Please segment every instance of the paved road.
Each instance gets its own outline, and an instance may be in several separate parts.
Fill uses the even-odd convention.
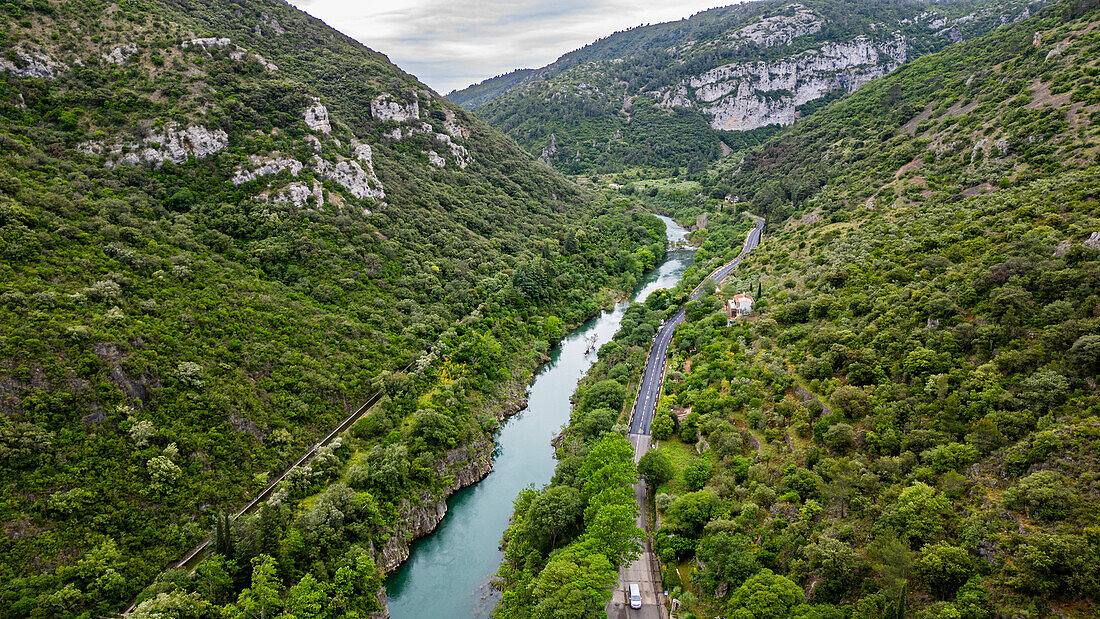
[[[676,328],[685,320],[685,311],[681,309],[659,329],[650,351],[635,405],[635,411],[630,424],[630,433],[648,435],[663,381],[664,369],[669,344]],[[714,271],[708,278],[720,283],[740,262],[745,255],[759,244],[764,223],[762,218],[757,225],[748,235],[742,251],[738,257]],[[701,285],[692,292],[690,299],[695,299],[699,296]]]
[[[662,589],[662,583],[650,542],[647,537],[640,557],[630,565],[620,569],[617,586],[613,593],[612,600],[606,605],[607,616],[611,619],[662,619],[668,615],[658,596]],[[669,343],[676,328],[684,321],[685,311],[681,309],[661,327],[656,336],[650,350],[631,421],[628,437],[634,449],[636,463],[651,446],[650,437],[650,426],[654,416],[662,384]],[[764,223],[761,218],[756,227],[749,233],[742,251],[738,257],[714,271],[709,277],[719,283],[737,266],[745,255],[759,244]],[[637,502],[640,507],[637,525],[648,532],[645,520],[646,502],[644,482],[639,481],[634,487]],[[629,606],[628,586],[632,583],[638,583],[642,599],[642,608],[632,610]],[[701,285],[690,294],[690,299],[697,299]]]

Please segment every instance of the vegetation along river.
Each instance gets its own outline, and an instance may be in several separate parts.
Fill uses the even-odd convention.
[[[550,361],[540,368],[528,392],[528,407],[506,421],[497,437],[493,471],[482,481],[453,495],[448,502],[448,513],[434,533],[416,543],[407,562],[386,581],[392,619],[470,617],[489,617],[496,601],[489,583],[502,558],[498,546],[513,509],[512,501],[525,486],[548,484],[556,465],[550,441],[569,420],[570,398],[579,380],[596,359],[597,354],[584,355],[592,334],[597,336],[596,348],[609,341],[618,329],[628,302],[623,302],[583,324],[553,349]],[[693,250],[670,250],[664,262],[646,275],[632,299],[641,302],[655,290],[674,286],[694,260]],[[670,247],[682,240],[688,231],[663,216]]]

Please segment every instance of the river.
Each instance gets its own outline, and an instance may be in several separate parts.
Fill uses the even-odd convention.
[[[541,367],[529,389],[527,407],[506,421],[497,436],[493,471],[479,483],[455,493],[448,501],[448,514],[433,533],[414,544],[410,557],[386,582],[392,619],[430,618],[435,619],[489,617],[498,599],[489,583],[500,563],[499,541],[511,518],[514,497],[526,486],[541,487],[551,479],[556,463],[550,441],[569,420],[571,394],[598,355],[585,355],[586,339],[596,334],[598,346],[611,340],[618,328],[628,303],[623,301],[570,333],[551,353],[551,360]],[[664,261],[645,276],[631,300],[640,302],[657,289],[673,287],[693,261],[694,251],[682,249],[669,251]],[[670,247],[682,242],[688,231],[662,215]]]

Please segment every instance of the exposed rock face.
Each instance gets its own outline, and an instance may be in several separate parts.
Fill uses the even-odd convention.
[[[271,17],[265,12],[261,14],[262,24],[268,26],[268,28],[272,30],[275,35],[280,35],[285,34],[285,30],[275,18]]]
[[[801,5],[791,5],[787,8],[796,10],[793,16],[782,15],[764,18],[757,22],[744,27],[731,34],[731,38],[750,41],[764,47],[789,44],[797,37],[815,33],[821,30],[822,22],[818,15]]]
[[[447,512],[446,500],[453,492],[473,484],[485,477],[492,469],[492,455],[494,447],[491,439],[483,438],[478,441],[446,452],[436,464],[436,472],[444,478],[449,477],[453,480],[440,497],[434,497],[429,493],[420,493],[418,506],[406,501],[400,508],[402,524],[381,549],[376,551],[376,563],[383,573],[390,573],[408,558],[412,541],[433,531]]]
[[[372,100],[371,105],[371,114],[374,119],[384,121],[404,122],[419,119],[419,104],[416,98],[411,103],[405,104],[395,100],[393,96],[388,93],[382,93]]]
[[[55,60],[44,52],[21,47],[12,51],[16,57],[14,62],[5,57],[0,57],[0,71],[10,71],[14,76],[53,79],[58,73],[68,70],[68,66],[61,62]]]
[[[435,137],[437,141],[441,142],[449,147],[457,165],[463,170],[472,162],[472,158],[467,150],[464,146],[454,143],[448,135],[439,133],[435,133]]]
[[[549,163],[549,160],[555,156],[558,152],[556,134],[551,133],[550,138],[550,142],[548,146],[543,148],[538,159],[544,163]]]
[[[432,150],[428,152],[428,158],[430,164],[441,168],[446,166],[446,160],[435,151]]]
[[[1096,231],[1091,233],[1088,239],[1083,242],[1082,245],[1090,249],[1096,250],[1100,251],[1100,231]]]
[[[272,198],[272,202],[279,203],[291,203],[296,208],[302,209],[311,207],[308,201],[310,197],[314,197],[315,203],[311,206],[318,209],[324,206],[323,188],[318,181],[314,180],[312,189],[300,182],[295,182],[285,187]]]
[[[208,38],[201,38],[185,41],[181,43],[181,47],[185,49],[192,47],[200,47],[206,50],[217,48],[224,48],[229,46],[232,41],[228,38],[220,38],[210,37]]]
[[[444,113],[445,118],[444,125],[445,131],[451,136],[455,138],[465,138],[469,137],[469,131],[457,123],[456,116],[452,110],[445,108]]]
[[[817,99],[832,91],[841,90],[852,92],[868,81],[884,75],[905,63],[908,47],[903,38],[899,35],[889,41],[876,44],[864,36],[845,43],[827,44],[816,50],[808,50],[793,57],[773,62],[733,63],[710,70],[662,93],[662,103],[667,106],[691,107],[696,100],[703,111],[714,117],[710,125],[715,129],[744,131],[770,125],[789,125],[796,120],[796,107]]]
[[[124,64],[127,59],[138,52],[138,48],[131,44],[125,44],[127,45],[118,46],[112,49],[112,51],[108,54],[103,55],[103,60],[109,64],[120,65]]]
[[[79,144],[76,149],[85,154],[95,156],[108,155],[107,167],[112,168],[120,164],[136,164],[147,162],[159,167],[167,161],[177,164],[185,163],[189,157],[204,158],[226,148],[228,144],[228,136],[224,131],[216,130],[212,131],[202,125],[191,125],[181,129],[177,123],[168,123],[162,132],[153,132],[140,143],[116,144],[107,147],[103,141],[92,141]],[[124,154],[124,150],[130,151]]]
[[[379,200],[384,199],[385,193],[382,184],[374,173],[373,168],[368,165],[369,173],[362,168],[358,162],[350,161],[341,161],[334,164],[315,155],[313,168],[317,172],[346,188],[354,196],[361,199],[368,198]]]
[[[238,185],[255,180],[261,177],[276,174],[285,170],[289,170],[293,176],[297,176],[305,166],[297,159],[264,157],[252,155],[248,158],[254,167],[251,171],[239,167],[231,181],[234,185]]]
[[[318,131],[325,134],[331,134],[331,128],[327,108],[322,104],[318,98],[314,98],[314,105],[306,109],[304,115],[305,122],[311,131]]]

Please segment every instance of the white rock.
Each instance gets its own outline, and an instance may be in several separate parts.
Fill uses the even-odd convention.
[[[691,95],[700,102],[703,111],[713,116],[711,127],[721,130],[747,130],[773,124],[790,125],[796,120],[796,108],[836,90],[853,91],[872,79],[885,75],[906,61],[908,46],[899,34],[890,41],[875,44],[864,36],[845,43],[830,43],[818,49],[808,50],[789,58],[771,62],[733,63],[717,67],[663,92],[660,100],[665,106],[692,107]]]
[[[198,38],[182,42],[181,47],[185,49],[192,47],[200,47],[206,50],[214,48],[224,48],[229,46],[232,41],[228,38],[220,38],[211,37],[207,38]]]
[[[361,199],[368,198],[380,200],[386,196],[382,184],[375,175],[372,167],[368,166],[369,174],[357,162],[341,161],[335,164],[314,155],[314,170],[318,173],[344,187],[354,196]]]
[[[1100,250],[1100,231],[1096,231],[1091,233],[1088,239],[1083,242],[1082,245],[1090,249],[1096,250]]]
[[[468,151],[464,146],[454,143],[448,135],[437,132],[434,136],[436,140],[448,146],[458,165],[461,169],[465,169],[472,161],[472,157],[470,156]]]
[[[311,196],[315,198],[315,203],[313,206],[318,209],[324,206],[323,190],[319,182],[314,180],[312,190],[304,184],[300,182],[295,182],[288,185],[277,193],[270,201],[277,203],[291,203],[297,208],[304,208],[310,206],[308,200]]]
[[[118,160],[109,160],[106,164],[108,168],[121,164],[137,164],[143,162],[151,163],[158,167],[167,161],[177,164],[185,163],[190,157],[203,158],[225,149],[228,145],[228,136],[224,131],[216,130],[212,131],[201,125],[192,125],[182,129],[175,123],[168,123],[161,132],[154,131],[140,143],[116,144],[110,148],[109,156],[119,156]],[[82,152],[89,154],[95,152],[96,147],[94,141],[80,145],[86,147]],[[131,152],[123,156],[123,151],[128,148]]]
[[[764,18],[759,21],[744,27],[728,35],[735,39],[744,39],[765,47],[790,44],[795,38],[818,32],[822,29],[822,22],[816,14],[801,5],[791,5],[785,8],[797,9],[793,16],[782,15]]]
[[[419,119],[419,106],[418,99],[414,99],[411,103],[405,104],[395,100],[389,93],[382,93],[373,99],[371,103],[371,114],[374,119],[384,121],[405,122],[411,120]]]
[[[310,134],[305,136],[306,141],[311,143],[314,151],[318,153],[322,151],[322,145],[320,141],[316,136]]]
[[[277,35],[285,34],[286,31],[275,18],[269,17],[267,13],[261,13],[262,23],[267,26]]]
[[[265,70],[269,72],[273,72],[278,70],[278,66],[270,62],[265,59],[259,54],[253,54],[259,64],[264,67]]]
[[[469,131],[457,123],[456,116],[453,110],[444,107],[444,114],[445,118],[444,123],[444,128],[447,133],[456,138],[467,138],[469,135]]]
[[[304,164],[296,159],[263,157],[250,154],[249,158],[252,168],[248,169],[242,167],[237,169],[230,181],[235,185],[239,185],[256,180],[264,176],[277,174],[285,170],[289,170],[292,176],[296,176],[304,169]]]
[[[318,98],[314,97],[314,105],[306,109],[304,114],[305,122],[308,128],[313,131],[319,131],[325,134],[331,134],[331,128],[327,108],[322,104]]]
[[[5,57],[0,57],[0,71],[10,71],[14,76],[53,79],[58,73],[68,70],[68,66],[61,62],[55,60],[44,52],[23,47],[19,47],[13,51],[19,61],[19,65]]]
[[[105,143],[101,140],[95,140],[81,143],[76,146],[77,151],[89,156],[102,156],[105,151]]]
[[[127,59],[138,52],[138,48],[131,44],[125,44],[127,45],[118,46],[112,49],[112,51],[108,54],[103,55],[103,60],[109,64],[120,65],[124,64]]]
[[[445,159],[441,156],[434,150],[430,150],[428,153],[429,164],[442,168],[445,167],[446,163]]]

